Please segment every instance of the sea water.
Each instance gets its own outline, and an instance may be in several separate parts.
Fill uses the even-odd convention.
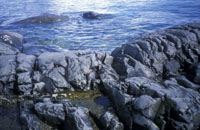
[[[26,43],[34,45],[54,45],[71,50],[86,50],[84,49],[111,51],[115,48],[120,46],[128,41],[147,33],[173,26],[185,24],[193,22],[200,21],[200,0],[0,0],[0,30],[5,30],[14,31],[20,33],[24,36]],[[69,20],[62,22],[51,24],[13,24],[14,22],[34,16],[40,15],[46,13],[62,15],[69,15]],[[92,11],[110,16],[107,18],[99,20],[91,20],[82,18],[82,14],[88,11]]]

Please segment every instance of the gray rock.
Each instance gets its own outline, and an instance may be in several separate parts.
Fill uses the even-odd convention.
[[[43,82],[39,82],[41,83],[35,83],[33,87],[33,94],[42,94],[44,92],[45,88],[45,83]]]
[[[100,14],[90,11],[88,12],[83,13],[83,18],[92,19],[103,19],[105,16],[102,14]]]
[[[18,49],[6,44],[2,42],[0,42],[0,55],[14,55],[20,52],[19,51]]]
[[[31,84],[32,82],[31,76],[30,72],[25,72],[23,73],[18,73],[17,76],[18,77],[17,80],[19,85],[27,84]]]
[[[66,119],[64,123],[64,128],[66,129],[81,130],[93,130],[92,125],[88,117],[89,111],[87,108],[81,107],[66,107]]]
[[[171,76],[172,74],[172,76],[178,73],[178,71],[180,68],[180,63],[179,62],[175,60],[170,60],[172,61],[168,61],[168,62],[164,64],[164,76],[167,77]]]
[[[14,55],[9,55],[5,56],[0,56],[0,82],[4,84],[4,91],[9,92],[13,90],[14,90],[14,84],[16,81],[16,56]]]
[[[101,116],[100,121],[104,129],[111,130],[123,130],[124,128],[122,123],[118,121],[118,118],[114,116],[114,115],[109,112],[107,112]]]
[[[200,84],[200,63],[195,63],[197,64],[194,64],[190,66],[188,75],[191,80],[195,83]]]
[[[141,112],[146,118],[154,119],[160,107],[161,103],[161,99],[154,99],[151,97],[147,95],[143,95],[139,97],[135,100],[134,106],[134,110],[135,108],[136,110]]]
[[[57,125],[61,124],[62,123],[60,122],[65,120],[65,113],[63,104],[53,103],[55,104],[51,103],[39,103],[41,102],[37,103],[34,106],[34,108],[38,115],[46,121],[53,124],[53,125]]]
[[[2,42],[6,44],[19,49],[20,50],[21,50],[24,42],[24,39],[22,35],[18,33],[14,32],[2,31],[0,31],[0,42]]]
[[[33,68],[34,70],[34,66],[36,58],[36,57],[32,55],[26,55],[21,53],[17,55],[17,63],[18,63],[16,71],[19,73],[20,72],[32,72]]]
[[[21,94],[27,95],[31,95],[31,93],[33,88],[32,84],[27,84],[25,85],[18,85],[18,92]]]
[[[33,82],[40,82],[42,78],[42,76],[40,72],[39,71],[35,71],[34,70],[33,75],[32,79],[33,77]]]
[[[192,82],[184,76],[183,75],[179,76],[175,77],[175,78],[179,84],[187,88],[190,88],[195,90],[200,91],[200,85],[198,85]]]
[[[22,111],[20,117],[22,124],[23,122],[24,128],[24,129],[39,130],[40,130],[40,124],[36,119],[35,115],[25,111]]]
[[[44,13],[46,14],[39,15],[41,16],[37,16],[31,17],[14,23],[19,24],[51,24],[59,22],[67,21],[69,18],[68,16],[64,15],[59,15]]]

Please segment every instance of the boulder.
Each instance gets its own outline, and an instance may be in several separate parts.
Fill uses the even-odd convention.
[[[195,83],[200,85],[200,63],[196,63],[194,64],[189,67],[188,73],[188,77]]]
[[[105,112],[100,118],[100,121],[102,125],[105,130],[121,130],[125,129],[123,128],[123,124],[122,123],[118,121],[118,118],[114,116],[114,115],[109,112]]]
[[[44,103],[39,103],[41,102],[37,103],[34,105],[34,109],[40,117],[49,123],[54,125],[58,125],[62,123],[60,122],[65,120],[65,112],[63,104],[55,103],[48,103],[50,102]]]
[[[99,20],[105,18],[105,15],[96,13],[91,11],[83,13],[83,18],[90,19],[98,19]]]
[[[15,22],[15,24],[52,24],[54,23],[67,21],[69,18],[69,17],[65,15],[61,15],[51,14],[46,13],[38,16],[31,17],[20,21]]]
[[[6,47],[7,49],[10,48],[9,50],[12,49],[12,50],[16,50],[17,49],[13,49],[16,48],[20,50],[22,50],[22,47],[24,43],[24,39],[22,35],[18,33],[14,32],[4,31],[0,31],[0,42],[2,42],[12,47]],[[12,48],[13,46],[14,48]]]

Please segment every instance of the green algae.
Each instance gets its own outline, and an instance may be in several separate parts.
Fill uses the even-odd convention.
[[[103,95],[98,91],[100,90],[89,90],[87,91],[65,91],[58,93],[52,94],[52,97],[56,97],[60,98],[58,97],[63,98],[67,98],[73,100],[93,100]]]

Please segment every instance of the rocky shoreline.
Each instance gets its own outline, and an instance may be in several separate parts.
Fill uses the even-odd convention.
[[[50,52],[29,55],[22,53],[24,42],[23,36],[17,33],[2,31],[0,33],[0,106],[0,125],[0,129],[32,129],[36,130],[57,129],[66,130],[70,129],[77,130],[91,130],[95,129],[110,130],[132,130],[137,129],[164,130],[181,129],[196,130],[200,129],[200,23],[193,23],[181,26],[169,28],[145,35],[131,41],[114,50],[110,55],[105,52],[74,51]],[[8,126],[11,122],[15,127]],[[97,100],[102,105],[97,105]]]

